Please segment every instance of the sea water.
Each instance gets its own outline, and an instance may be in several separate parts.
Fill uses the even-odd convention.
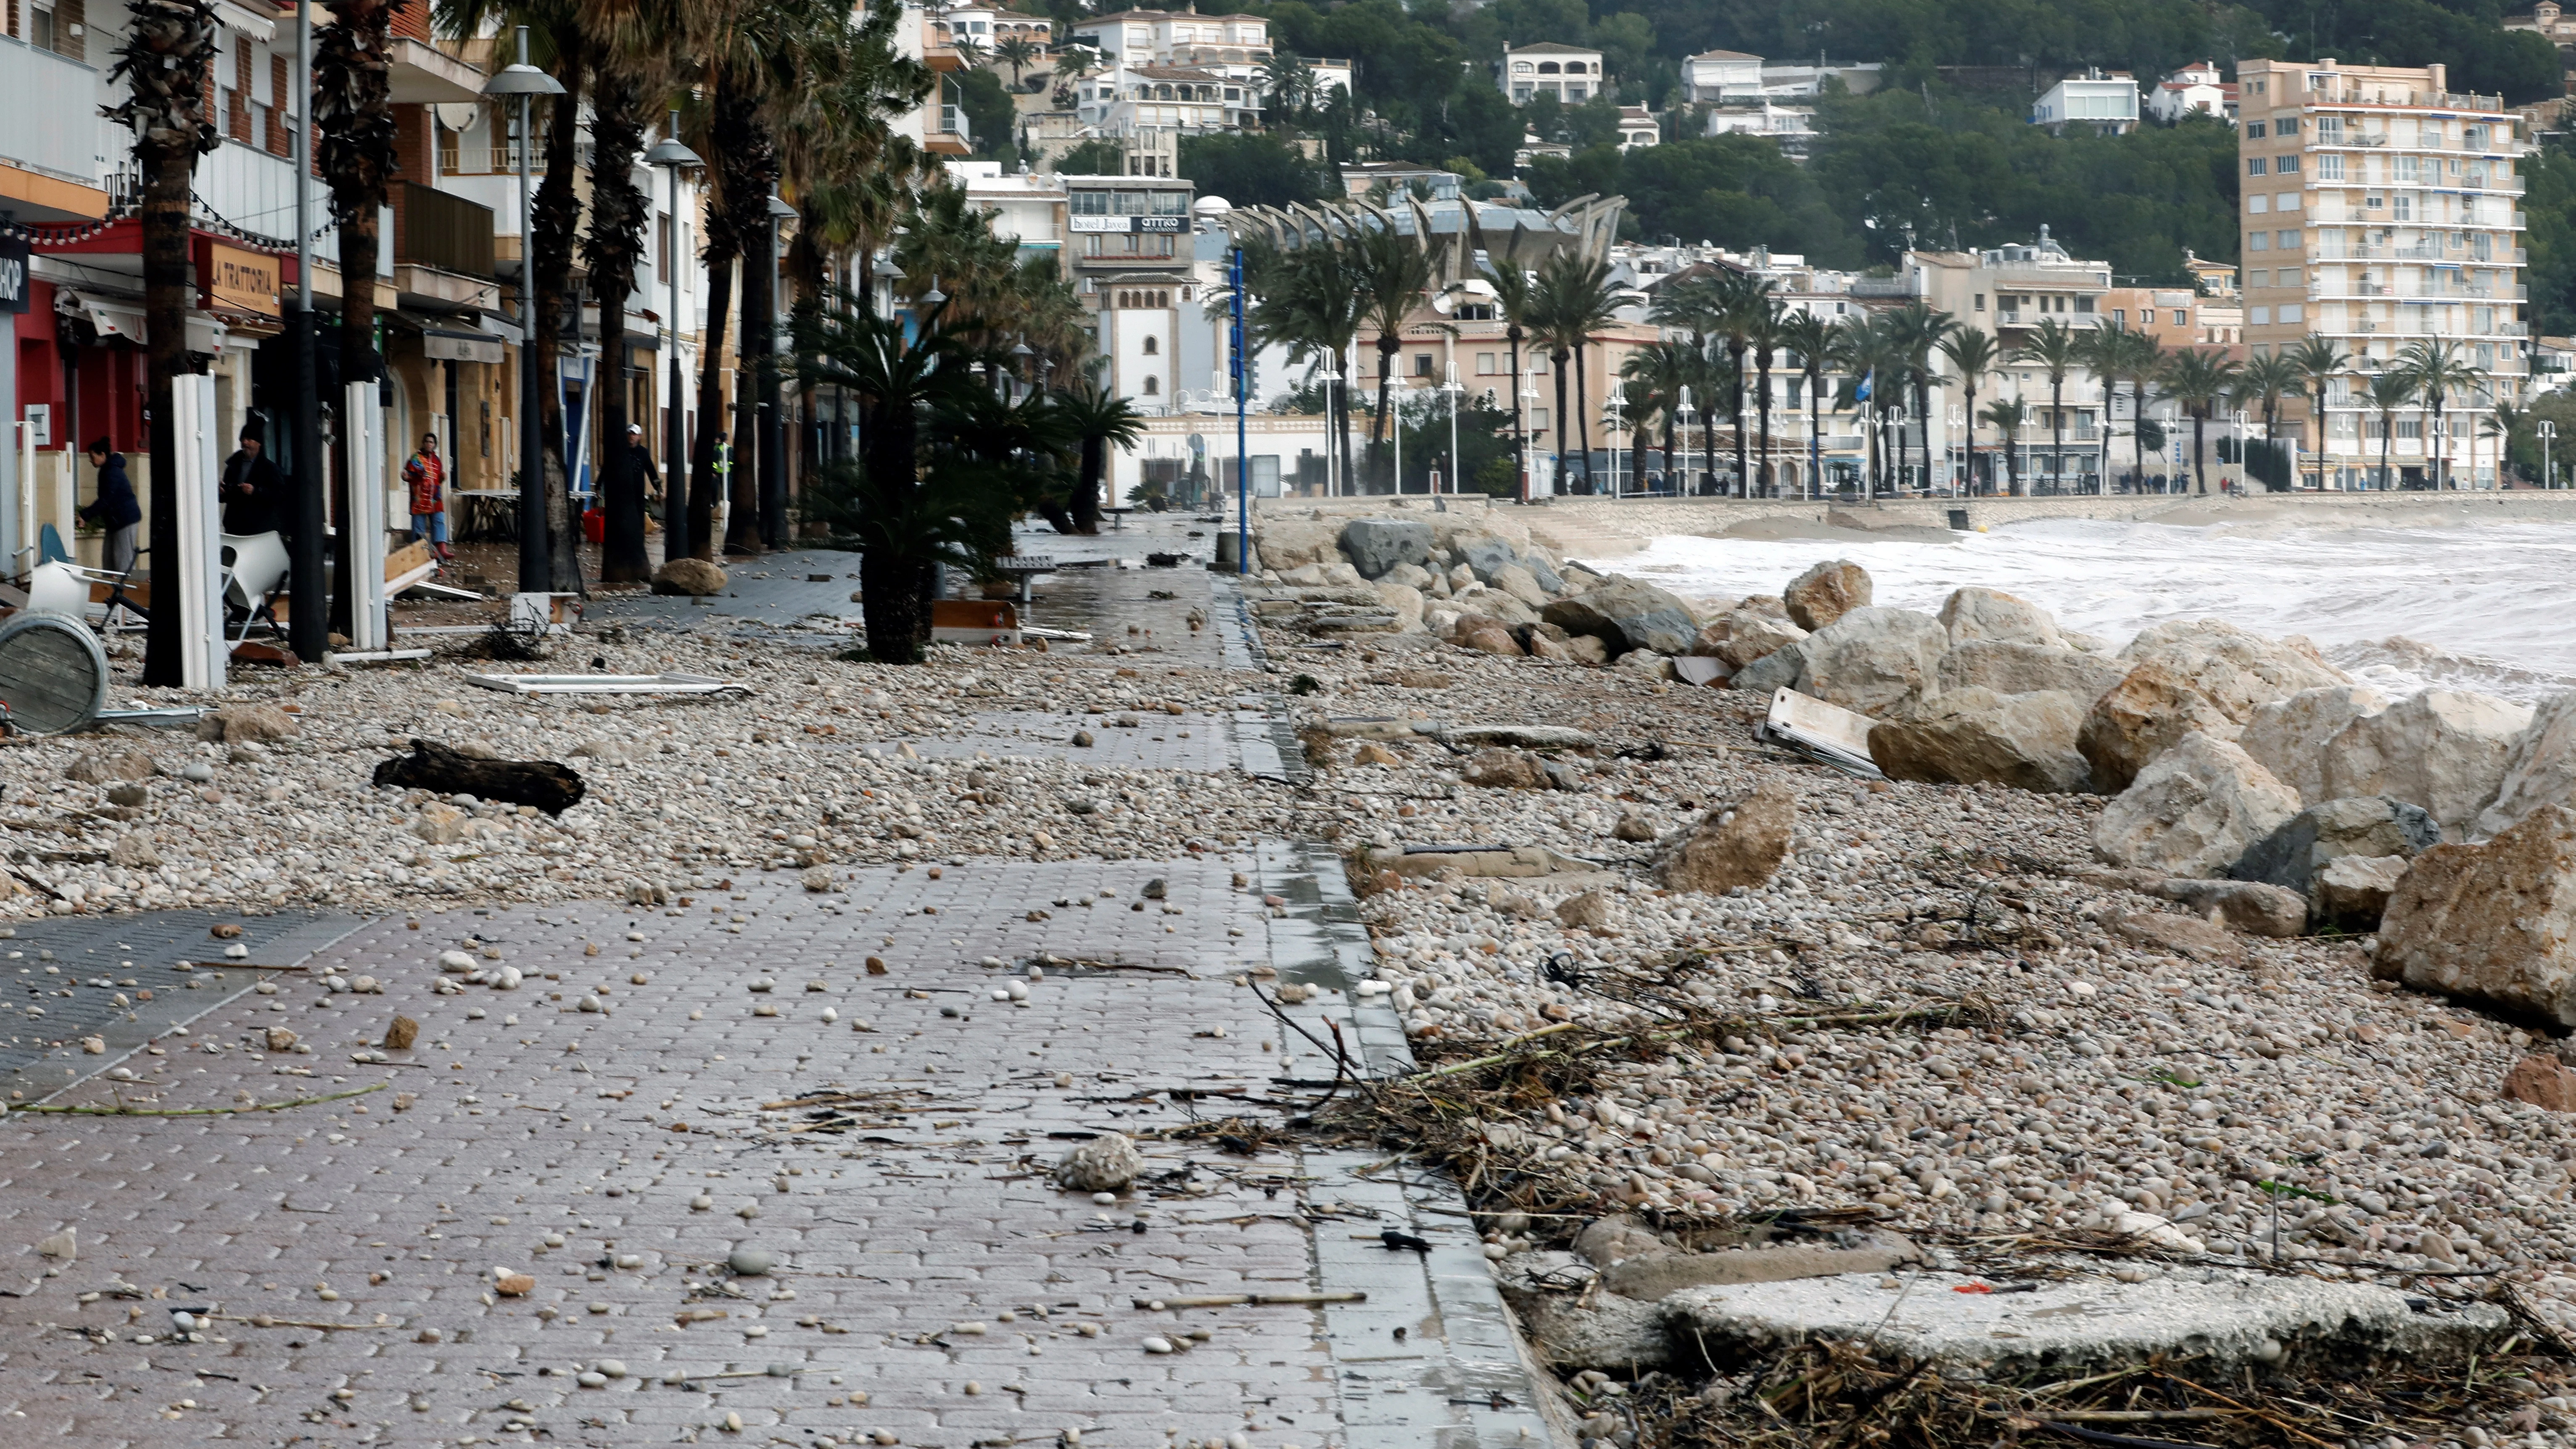
[[[1876,604],[1936,612],[1952,589],[1972,585],[2000,589],[2047,608],[2063,627],[2101,636],[2116,650],[2144,627],[2171,620],[2217,618],[2266,636],[2305,635],[2332,661],[2396,697],[2435,687],[2480,691],[2530,702],[2576,687],[2576,524],[2517,523],[2408,527],[2318,527],[2277,520],[2202,526],[2087,520],[2045,520],[1952,535],[1951,542],[1667,537],[1600,566],[1641,577],[1688,599],[1727,602],[1750,594],[1776,594],[1797,574],[1822,558],[1848,558],[1870,571]]]

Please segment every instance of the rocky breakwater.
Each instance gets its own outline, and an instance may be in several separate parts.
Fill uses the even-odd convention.
[[[1300,658],[1316,785],[1302,822],[1351,848],[1384,990],[1439,1081],[1441,1112],[1388,1127],[1427,1156],[1480,1165],[1487,1250],[1510,1286],[1567,1310],[1551,1361],[1623,1375],[1672,1344],[1674,1372],[1703,1377],[1709,1306],[1668,1303],[1673,1285],[1774,1270],[1770,1260],[1604,1273],[1624,1260],[1775,1240],[1970,1270],[1956,1242],[2114,1241],[2136,1257],[2052,1259],[2049,1271],[2179,1304],[2234,1273],[2282,1271],[2398,1287],[2398,1314],[2455,1315],[2499,1280],[2513,1283],[2548,1323],[2576,1326],[2576,1210],[2565,1197],[2576,1141],[2576,1070],[2557,1063],[2550,1015],[2446,982],[2508,958],[2560,951],[2556,860],[2569,849],[2567,714],[2546,705],[2498,752],[2485,706],[2394,708],[2304,647],[2213,622],[2161,629],[2119,648],[2066,631],[2024,600],[1966,590],[1934,614],[1885,609],[1836,568],[1833,600],[1796,618],[1784,592],[1700,614],[1711,649],[1745,638],[1729,689],[1692,689],[1652,673],[1384,637]],[[1741,687],[1756,673],[1857,706],[1885,780],[1857,779],[1756,743],[1769,691]],[[2494,932],[2525,901],[2526,940],[2414,962],[2406,944]],[[2196,727],[2172,731],[2140,687],[2100,706],[2143,668],[2192,686],[2169,699]],[[1639,1245],[1575,1242],[1584,1214],[1634,1213]],[[1811,1227],[1746,1230],[1795,1207]],[[2127,775],[2095,777],[2115,741]],[[2560,1408],[2538,1408],[2544,1428],[2576,1425]]]

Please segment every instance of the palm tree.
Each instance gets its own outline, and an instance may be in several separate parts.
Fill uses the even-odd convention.
[[[389,179],[399,170],[397,126],[390,103],[391,17],[400,0],[350,0],[335,7],[333,20],[314,33],[313,120],[318,169],[330,195],[330,212],[337,229],[341,280],[340,377],[344,384],[381,380],[383,367],[375,348],[375,287],[379,213],[386,203]],[[331,608],[331,628],[345,633],[350,627],[356,581],[350,573],[357,550],[344,546],[338,550]],[[358,458],[345,454],[334,490],[336,518],[348,518],[347,489],[382,486],[382,480],[356,478]]]
[[[1748,339],[1756,364],[1757,383],[1756,392],[1761,464],[1766,491],[1777,481],[1776,463],[1773,458],[1770,420],[1772,399],[1771,368],[1775,353],[1783,344],[1787,314],[1784,305],[1775,298],[1765,295],[1759,301],[1748,329]]]
[[[1484,274],[1494,291],[1497,311],[1505,322],[1509,365],[1509,391],[1513,430],[1516,490],[1526,503],[1527,462],[1525,421],[1522,401],[1521,346],[1526,337],[1535,294],[1532,274],[1510,254],[1497,255],[1485,243],[1480,230],[1474,224],[1470,207],[1470,228],[1476,250],[1487,257]]]
[[[2024,342],[2012,351],[2011,362],[2038,367],[2049,380],[2051,436],[2050,478],[2053,493],[2063,493],[2063,451],[2064,445],[2063,388],[2069,374],[2085,364],[2087,334],[2052,316],[2043,317]],[[2108,410],[2107,402],[2104,417],[2107,430]]]
[[[1726,272],[1719,275],[1713,297],[1716,309],[1712,328],[1721,338],[1734,376],[1729,390],[1738,496],[1751,498],[1753,485],[1748,458],[1748,438],[1743,424],[1745,357],[1768,312],[1770,282],[1742,273]]]
[[[2002,358],[2002,348],[1994,336],[1972,326],[1964,326],[1938,341],[1938,350],[1958,372],[1963,392],[1967,427],[1962,473],[1968,492],[1975,492],[1975,432],[1979,417],[1976,406],[1977,385],[1980,378],[1996,369]],[[2014,493],[2018,495],[2016,467]]]
[[[220,134],[207,113],[217,48],[217,21],[209,0],[135,0],[108,79],[128,82],[127,98],[105,114],[132,129],[141,181],[142,264],[147,320],[147,391],[151,462],[151,544],[154,558],[173,568],[180,554],[175,378],[202,371],[187,347],[187,318],[192,310],[191,197],[196,158],[219,147]],[[142,684],[174,688],[185,682],[180,610],[163,607],[150,614]],[[299,486],[315,486],[323,471],[298,458]]]
[[[1651,413],[1637,413],[1641,421],[1649,415],[1660,416],[1663,471],[1667,479],[1674,477],[1674,447],[1680,397],[1683,390],[1693,385],[1703,369],[1703,359],[1682,341],[1666,339],[1635,349],[1621,364],[1620,375],[1643,387],[1645,396],[1652,399]]]
[[[2264,426],[2263,445],[2268,451],[2273,446],[2281,400],[2284,395],[2305,395],[2305,382],[2301,369],[2284,351],[2257,354],[2242,365],[2231,391],[2232,400],[2240,407],[2252,406],[2261,414]],[[2252,471],[2249,459],[2246,470],[2250,476]]]
[[[1928,485],[1931,464],[1929,402],[1929,390],[1935,380],[1930,358],[1943,339],[1959,326],[1955,318],[1915,298],[1885,315],[1905,378],[1910,382],[1914,406],[1921,430]],[[1900,467],[1904,456],[1900,450]]]
[[[2380,470],[2380,484],[2384,491],[2395,487],[2390,455],[2394,434],[2395,413],[2415,400],[2417,389],[2412,375],[2401,369],[2392,368],[2371,377],[2369,392],[2371,404],[2379,414],[2382,439],[2382,466]]]
[[[2310,401],[2309,412],[2317,421],[2318,488],[2324,489],[2329,442],[2326,406],[2332,384],[2346,372],[2352,359],[2329,338],[2311,332],[2285,354],[2304,382],[2304,394]]]
[[[2133,465],[2135,486],[2141,493],[2145,492],[2144,452],[2148,388],[2154,384],[2163,371],[2166,355],[2159,340],[2144,331],[2119,331],[2111,351],[2112,375],[2127,382],[2130,387],[2133,411]]]
[[[1822,317],[1802,310],[1789,316],[1782,328],[1781,343],[1793,355],[1804,378],[1809,414],[1808,420],[1809,456],[1802,471],[1806,481],[1805,496],[1819,492],[1821,451],[1820,434],[1821,393],[1834,331]]]
[[[1588,462],[1589,421],[1578,416],[1570,423],[1565,408],[1565,365],[1570,358],[1575,363],[1577,388],[1576,414],[1585,412],[1583,354],[1593,334],[1612,319],[1615,303],[1606,260],[1585,260],[1569,249],[1552,253],[1539,267],[1534,284],[1534,329],[1549,348],[1556,375],[1554,424],[1561,475],[1567,433],[1577,432],[1585,461],[1585,487],[1591,486]]]
[[[2158,374],[2159,389],[2193,419],[2193,476],[2199,492],[2206,494],[2203,448],[2206,422],[2236,384],[2241,365],[2215,352],[2197,349],[2181,349],[2168,356]]]
[[[2124,359],[2130,333],[2118,322],[2098,326],[2076,339],[2077,357],[2081,366],[2092,373],[2101,386],[2103,403],[2098,451],[2098,486],[2105,493],[2112,491],[2111,451],[2115,435],[2113,417],[2118,385],[2123,375]]]
[[[1020,35],[1013,35],[999,40],[993,48],[994,59],[1010,67],[1012,74],[1012,86],[1015,91],[1023,88],[1023,68],[1042,57],[1043,49],[1038,43]]]
[[[1283,48],[1274,52],[1263,64],[1261,86],[1276,114],[1270,118],[1272,124],[1287,124],[1305,112],[1315,100],[1316,77],[1312,66],[1291,51]]]
[[[2023,405],[2020,399],[1998,397],[1985,410],[1983,416],[1996,430],[2005,459],[2012,496],[2019,496],[2021,491],[2018,471],[2017,438],[2022,419]]]
[[[1350,258],[1358,277],[1361,326],[1376,333],[1378,390],[1369,442],[1372,472],[1382,472],[1392,493],[1402,492],[1402,480],[1395,475],[1387,424],[1393,408],[1395,365],[1404,345],[1404,329],[1409,318],[1420,307],[1438,275],[1448,238],[1398,232],[1382,212],[1376,225],[1362,228],[1350,243]]]
[[[1874,500],[1886,485],[1884,438],[1885,397],[1891,388],[1895,355],[1883,317],[1863,315],[1848,317],[1834,332],[1832,358],[1845,379],[1837,405],[1848,404],[1861,409],[1869,448],[1868,491]]]
[[[1072,498],[1072,514],[1077,532],[1096,535],[1103,501],[1102,486],[1107,474],[1108,449],[1114,445],[1122,449],[1132,448],[1144,436],[1143,417],[1127,401],[1086,380],[1057,394],[1054,405],[1062,425],[1080,442],[1080,472]]]
[[[1319,362],[1338,375],[1360,327],[1360,297],[1354,269],[1339,243],[1316,239],[1284,252],[1260,247],[1247,248],[1247,290],[1253,295],[1247,322],[1251,343],[1262,346],[1282,346],[1298,358]],[[1340,454],[1343,486],[1354,490],[1347,393],[1347,377],[1339,385],[1326,384],[1325,405],[1327,424]]]
[[[2400,366],[2408,373],[2430,413],[2433,431],[2433,487],[2437,492],[2447,485],[2447,463],[2443,416],[2446,403],[2452,396],[2469,392],[2482,382],[2485,374],[2467,360],[2457,341],[2425,339],[2411,343],[2400,356]]]
[[[993,52],[987,44],[968,35],[951,37],[948,48],[954,52],[968,69],[981,67]]]

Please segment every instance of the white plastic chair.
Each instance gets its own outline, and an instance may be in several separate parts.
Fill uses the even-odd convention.
[[[226,614],[239,616],[239,631],[231,641],[237,645],[245,639],[252,625],[264,618],[274,629],[273,598],[285,586],[290,570],[290,557],[280,534],[274,531],[253,535],[220,535],[220,542]]]

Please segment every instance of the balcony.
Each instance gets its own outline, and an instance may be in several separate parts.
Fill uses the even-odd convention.
[[[81,62],[10,39],[0,38],[0,157],[21,168],[39,172],[93,191],[83,201],[62,218],[37,218],[22,212],[21,219],[69,219],[69,215],[100,215],[95,189],[99,186],[103,148],[129,149],[131,142],[121,127],[113,139],[106,134],[109,124],[97,116],[100,92],[100,72]]]
[[[468,199],[416,183],[404,182],[401,187],[396,246],[396,263],[424,266],[469,277],[488,279],[496,277],[494,240],[497,233],[493,211]]]
[[[936,128],[925,139],[927,149],[946,155],[968,155],[973,149],[968,117],[962,105],[938,104],[932,111],[929,118]]]

